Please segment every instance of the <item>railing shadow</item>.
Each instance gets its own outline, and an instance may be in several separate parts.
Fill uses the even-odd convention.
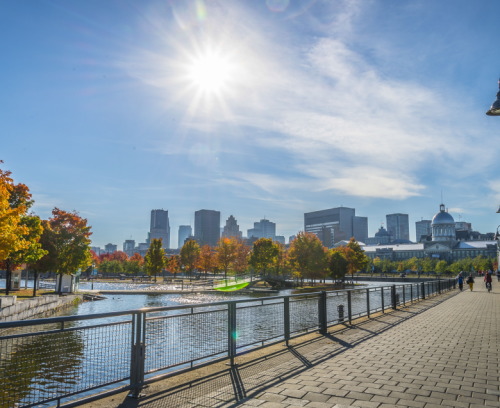
[[[206,406],[213,407],[236,407],[246,400],[282,382],[308,370],[349,350],[359,346],[365,342],[442,303],[460,292],[450,291],[439,296],[430,298],[368,319],[360,319],[351,325],[341,324],[333,327],[325,334],[311,334],[293,339],[288,346],[276,345],[237,357],[237,364],[231,367],[223,364],[196,370],[186,375],[186,379],[166,380],[151,384],[145,391],[146,395],[140,399],[125,398],[113,407],[130,408],[142,407],[153,408]],[[103,401],[102,407],[110,406]]]

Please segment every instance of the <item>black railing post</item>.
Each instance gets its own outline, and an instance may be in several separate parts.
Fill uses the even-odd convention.
[[[368,287],[366,290],[367,300],[366,298],[367,308],[367,316],[369,319],[370,315],[370,291]]]
[[[132,318],[131,349],[130,384],[131,392],[128,397],[137,398],[141,397],[141,392],[144,385],[145,350],[145,346],[144,342],[145,336],[145,313],[133,313]]]
[[[236,353],[236,303],[232,302],[228,304],[228,356],[230,360],[230,365],[234,367],[234,360]]]
[[[421,295],[423,300],[425,300],[425,282],[421,282],[421,293],[422,291]]]
[[[437,283],[438,289],[438,294],[441,294],[441,280],[439,279]]]
[[[319,331],[322,335],[327,333],[327,296],[326,291],[322,291],[319,293],[318,302],[318,319]]]
[[[406,303],[406,294],[405,289],[406,285],[403,285],[402,288],[403,302],[402,300],[403,307]]]
[[[285,297],[284,300],[284,334],[285,342],[287,347],[289,346],[290,334],[290,301],[289,297]]]
[[[410,300],[412,304],[414,300],[413,297],[413,284],[411,284],[410,287]]]
[[[348,312],[348,316],[349,324],[353,323],[352,322],[352,295],[351,291],[347,291],[347,300]]]
[[[397,309],[396,289],[396,288],[395,284],[394,286],[393,284],[391,287],[391,295],[392,307],[394,310]]]
[[[384,287],[381,287],[381,303],[382,313],[385,313],[385,308],[384,291]]]

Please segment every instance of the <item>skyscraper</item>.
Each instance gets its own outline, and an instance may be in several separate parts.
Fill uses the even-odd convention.
[[[427,237],[431,237],[432,233],[431,224],[432,220],[420,220],[422,221],[418,221],[415,223],[416,231],[416,241],[419,242],[426,239]]]
[[[153,239],[162,239],[162,246],[165,250],[170,248],[170,229],[169,222],[168,211],[161,209],[156,209],[151,211],[151,215],[150,230],[148,240],[149,245]]]
[[[184,244],[186,239],[191,236],[192,236],[192,227],[189,225],[181,225],[179,226],[178,235],[178,248],[182,248]]]
[[[200,246],[205,245],[216,246],[220,238],[220,211],[202,209],[195,212],[195,238]]]
[[[276,235],[276,224],[266,219],[262,219],[258,222],[254,222],[254,228],[247,230],[247,234],[248,238],[269,238],[274,240]]]
[[[222,236],[225,237],[232,237],[241,239],[242,237],[242,233],[239,229],[239,224],[238,226],[237,221],[233,215],[230,215],[228,219],[226,220],[226,224],[223,229]]]
[[[129,239],[131,240],[125,240],[125,242],[123,244],[123,252],[125,252],[129,257],[133,255],[135,251],[135,240]]]
[[[310,212],[304,214],[304,231],[314,233],[320,238],[324,246],[331,248],[333,244],[343,240],[349,240],[352,236],[358,241],[364,242],[368,236],[368,222],[367,217],[359,217],[355,215],[355,209],[344,207],[338,207],[329,209]]]
[[[386,219],[387,231],[389,232],[392,241],[400,240],[401,241],[409,241],[409,223],[408,214],[395,213],[386,215]]]

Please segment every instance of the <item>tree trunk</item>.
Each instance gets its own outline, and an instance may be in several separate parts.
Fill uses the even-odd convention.
[[[5,261],[6,267],[6,285],[5,294],[8,295],[9,295],[10,292],[12,287],[12,269],[11,262],[8,260]]]
[[[34,284],[33,289],[33,297],[36,297],[37,286],[38,280],[38,272],[36,271],[34,271],[34,281],[33,286]]]

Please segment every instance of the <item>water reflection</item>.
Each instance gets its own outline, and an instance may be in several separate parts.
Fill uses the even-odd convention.
[[[84,356],[84,344],[78,332],[70,331],[66,331],[34,336],[17,337],[15,334],[11,339],[2,341],[2,346],[0,364],[0,407],[13,407],[16,402],[27,405],[41,401],[55,398],[73,391],[82,373],[82,363]]]

